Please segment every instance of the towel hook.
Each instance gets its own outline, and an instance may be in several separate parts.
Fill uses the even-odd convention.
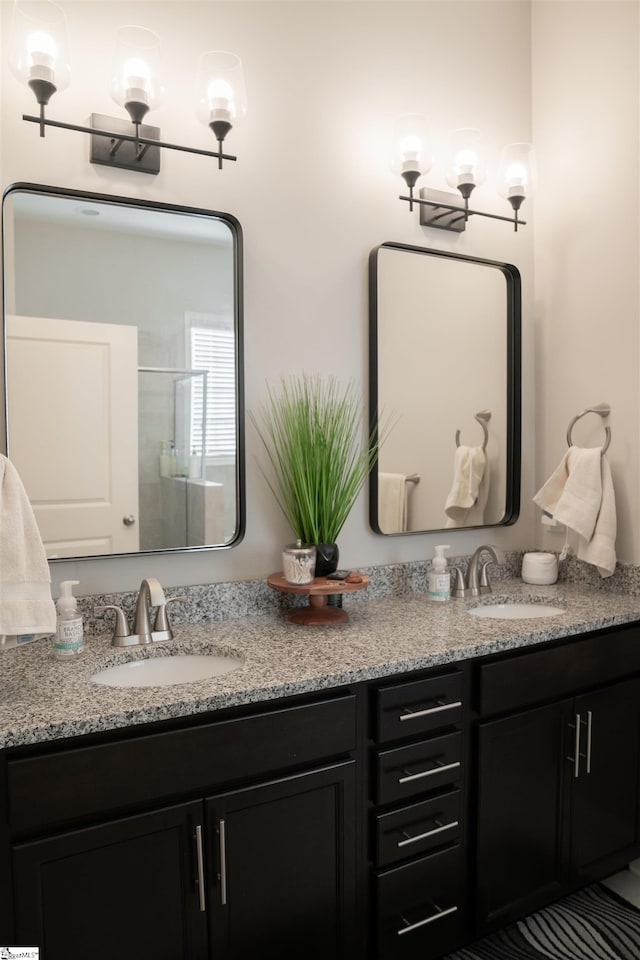
[[[482,449],[485,450],[488,442],[488,429],[487,425],[491,418],[491,411],[487,410],[482,410],[475,414],[474,415],[474,419],[481,425],[483,432],[483,436]],[[456,447],[460,447],[460,429],[456,430],[455,439]]]
[[[567,442],[569,447],[574,446],[571,435],[573,427],[578,420],[590,413],[595,413],[604,419],[610,415],[611,409],[610,405],[606,403],[601,403],[591,407],[587,408],[575,416],[570,422],[567,429]],[[602,448],[602,454],[606,452],[610,444],[611,436],[611,430],[609,425],[605,425],[605,442]]]

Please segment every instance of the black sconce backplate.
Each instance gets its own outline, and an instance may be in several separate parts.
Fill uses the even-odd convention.
[[[122,140],[114,152],[114,144],[119,141],[103,135],[91,135],[91,144],[90,161],[94,163],[157,175],[160,169],[160,146],[146,146],[142,151],[133,139]],[[132,139],[135,134],[134,124],[128,120],[96,114],[92,114],[90,124],[93,129],[112,132],[118,137],[123,135]],[[160,140],[160,127],[141,124],[139,128],[140,138]]]

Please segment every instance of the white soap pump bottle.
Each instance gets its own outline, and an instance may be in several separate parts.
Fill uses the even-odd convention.
[[[444,553],[446,550],[450,549],[450,545],[438,545],[434,547],[435,555],[432,561],[428,577],[428,591],[427,596],[430,601],[439,602],[447,602],[450,598],[450,584],[451,576]]]
[[[57,615],[57,627],[54,642],[54,655],[56,659],[67,660],[82,654],[84,647],[83,622],[78,610],[76,598],[72,595],[72,587],[79,584],[79,581],[62,581],[60,585],[61,595],[56,603]]]

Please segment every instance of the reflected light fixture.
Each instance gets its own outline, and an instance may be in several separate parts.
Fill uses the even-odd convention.
[[[482,136],[479,130],[469,128],[456,130],[451,134],[446,159],[446,179],[448,184],[457,190],[462,202],[457,194],[426,188],[421,189],[417,198],[414,191],[418,179],[432,168],[426,121],[421,114],[405,114],[396,121],[392,148],[391,169],[402,176],[409,189],[409,195],[398,198],[409,203],[409,209],[413,210],[414,204],[420,207],[420,224],[461,233],[472,215],[514,223],[514,231],[527,222],[519,219],[519,211],[525,199],[532,194],[536,177],[534,148],[528,143],[510,144],[502,150],[497,185],[498,193],[509,201],[513,211],[512,217],[485,212],[470,207],[469,202],[473,190],[486,179],[487,172],[483,157]]]
[[[197,92],[196,114],[206,122],[216,138],[218,149],[214,151],[165,142],[160,139],[160,128],[142,123],[148,113],[162,104],[164,95],[160,59],[161,46],[159,37],[152,31],[140,26],[123,26],[117,32],[110,91],[112,98],[128,113],[128,119],[92,114],[90,127],[48,119],[46,109],[53,94],[68,86],[71,76],[65,14],[52,0],[15,0],[10,46],[10,67],[16,78],[31,89],[40,107],[39,116],[23,115],[23,120],[39,124],[41,138],[45,136],[46,126],[86,133],[91,137],[91,162],[153,174],[159,173],[161,148],[216,158],[220,170],[224,160],[235,161],[237,157],[223,152],[223,142],[234,124],[246,114],[246,95],[241,61],[235,54],[219,51],[211,51],[201,56]]]

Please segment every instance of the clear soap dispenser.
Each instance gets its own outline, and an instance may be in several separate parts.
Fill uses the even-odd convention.
[[[432,561],[428,577],[428,600],[436,602],[447,602],[450,598],[450,582],[451,578],[450,573],[444,553],[446,550],[450,549],[450,545],[438,545],[434,547],[435,555]]]
[[[57,627],[54,642],[54,655],[57,660],[68,660],[81,654],[84,649],[83,620],[78,611],[77,601],[72,592],[72,587],[79,584],[79,581],[62,581],[60,585],[61,595],[56,603],[57,615]]]

